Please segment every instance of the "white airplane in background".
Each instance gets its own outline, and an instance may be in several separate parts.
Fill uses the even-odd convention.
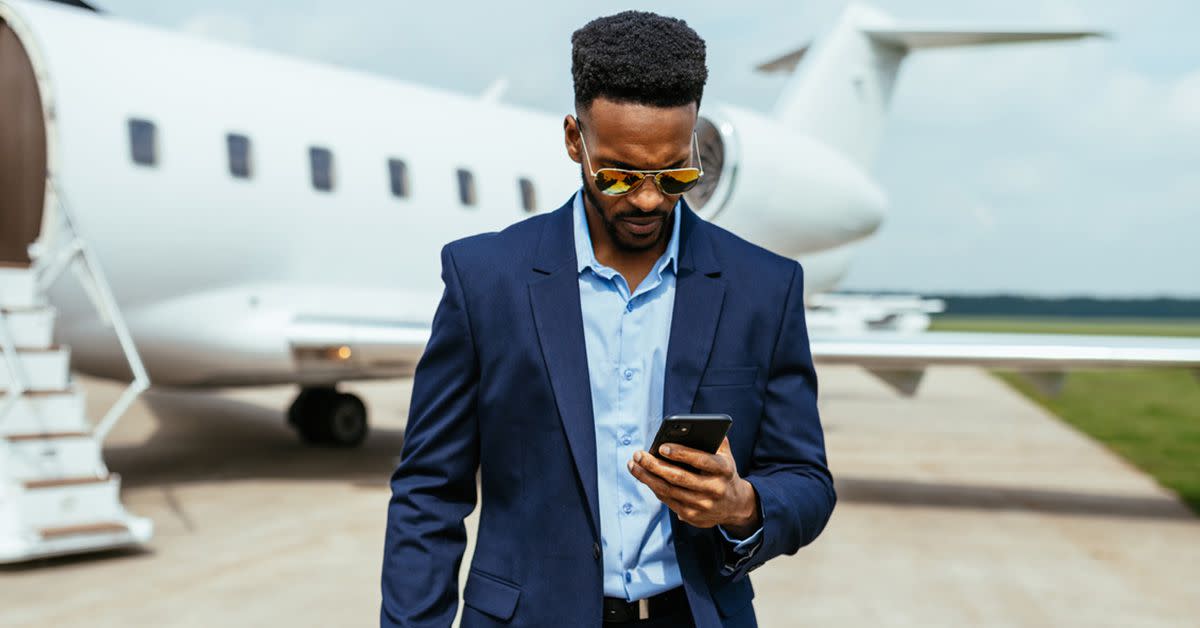
[[[564,155],[560,117],[498,103],[498,87],[473,97],[150,28],[99,14],[81,0],[0,0],[0,392],[0,563],[147,542],[154,522],[126,512],[119,500],[120,478],[104,465],[101,443],[127,407],[150,384],[203,388],[293,383],[302,387],[287,416],[306,442],[352,446],[366,438],[369,418],[361,399],[335,389],[340,381],[410,375],[423,350],[441,290],[438,251],[448,240],[505,226],[563,203],[578,186],[579,169]],[[884,193],[869,176],[897,71],[907,52],[923,48],[1087,37],[1092,31],[948,30],[899,26],[877,11],[852,4],[819,42],[759,66],[792,74],[773,113],[766,114],[705,100],[698,127],[706,179],[687,198],[702,217],[805,265],[812,353],[819,364],[860,364],[901,392],[911,394],[931,364],[971,364],[1021,369],[1046,388],[1056,387],[1064,370],[1078,366],[1200,366],[1200,342],[1186,339],[932,333],[923,330],[939,303],[913,298],[828,295],[845,273],[857,246],[880,227],[887,207]],[[101,420],[90,422],[69,370],[133,382]],[[71,268],[85,290],[55,280]]]
[[[438,251],[445,242],[470,234],[497,229],[564,203],[579,185],[579,168],[564,155],[560,116],[497,103],[495,89],[478,98],[189,36],[98,14],[79,1],[0,0],[0,261],[53,267],[66,219],[103,267],[115,309],[155,385],[217,387],[296,383],[303,387],[288,415],[307,441],[355,445],[367,434],[367,415],[360,400],[333,387],[341,381],[410,375],[423,349],[441,289]],[[759,67],[792,74],[773,112],[762,113],[706,100],[698,128],[706,179],[687,198],[701,216],[771,250],[804,262],[809,297],[832,290],[846,272],[856,246],[880,227],[887,205],[885,193],[867,172],[877,152],[898,67],[909,51],[938,47],[1083,38],[1097,32],[949,30],[898,25],[876,10],[852,4],[823,39]],[[1075,366],[1200,366],[1200,344],[1178,339],[877,332],[899,318],[926,315],[929,303],[860,301],[826,297],[813,311],[812,348],[818,362],[861,364],[901,391],[912,393],[926,365],[952,363],[1001,366],[1055,374]],[[96,376],[129,379],[125,357],[83,292],[58,283],[47,294],[58,313],[54,332],[72,348],[73,368]]]

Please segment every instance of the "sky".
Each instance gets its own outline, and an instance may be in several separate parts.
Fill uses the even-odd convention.
[[[1200,296],[1200,37],[1200,3],[1192,1],[1009,0],[1004,3],[954,0],[880,0],[870,3],[902,22],[944,26],[1098,29],[1112,37],[1081,42],[927,51],[908,56],[900,73],[874,176],[889,196],[890,212],[879,232],[861,246],[843,289],[975,294],[1001,292],[1049,296]],[[467,93],[480,93],[499,78],[508,81],[505,102],[555,113],[572,110],[569,34],[592,18],[630,8],[642,8],[685,19],[707,42],[709,74],[704,102],[718,101],[768,112],[787,79],[753,72],[754,66],[822,36],[846,4],[840,0],[665,1],[634,6],[611,2],[438,2],[270,0],[95,0],[94,4],[122,18]]]

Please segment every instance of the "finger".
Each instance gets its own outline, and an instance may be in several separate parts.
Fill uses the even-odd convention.
[[[703,472],[718,475],[726,475],[727,468],[718,455],[710,454],[696,449],[673,443],[660,445],[659,452],[666,458],[688,464]]]
[[[635,462],[652,473],[674,485],[698,491],[703,491],[707,489],[706,484],[707,476],[701,476],[683,469],[675,465],[660,460],[653,456],[643,452],[637,452],[634,456]]]
[[[716,522],[702,510],[694,507],[684,505],[680,505],[675,507],[668,506],[679,518],[683,522],[698,528],[711,528]]]
[[[685,488],[674,485],[647,470],[640,465],[630,461],[628,467],[632,475],[652,490],[659,499],[665,503],[671,501],[680,502],[687,505],[697,505],[711,501],[705,496]]]
[[[648,471],[639,464],[629,461],[627,465],[631,474],[637,479],[651,489],[651,490],[660,500],[664,500],[670,496],[671,489],[671,485],[661,478]]]
[[[710,498],[667,483],[630,460],[628,467],[631,473],[650,488],[657,498],[683,521],[696,527],[707,528],[715,524],[711,520],[711,511],[716,503]]]
[[[707,527],[702,523],[707,520],[706,511],[693,504],[684,501],[667,497],[661,501],[684,522],[699,527]]]

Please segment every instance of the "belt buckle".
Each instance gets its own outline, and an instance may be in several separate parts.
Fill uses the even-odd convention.
[[[649,619],[649,598],[643,598],[638,600],[637,599],[638,611],[638,619],[640,620]]]

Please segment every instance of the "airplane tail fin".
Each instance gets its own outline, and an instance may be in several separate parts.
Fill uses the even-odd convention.
[[[864,167],[870,167],[875,158],[897,72],[904,57],[916,49],[1075,39],[1106,35],[1101,32],[1086,30],[965,30],[897,24],[881,11],[861,5],[852,4],[845,9],[832,30],[812,47],[806,46],[760,65],[757,69],[766,72],[795,72],[776,103],[774,114],[783,124],[824,142]],[[799,60],[809,57],[801,67]]]

